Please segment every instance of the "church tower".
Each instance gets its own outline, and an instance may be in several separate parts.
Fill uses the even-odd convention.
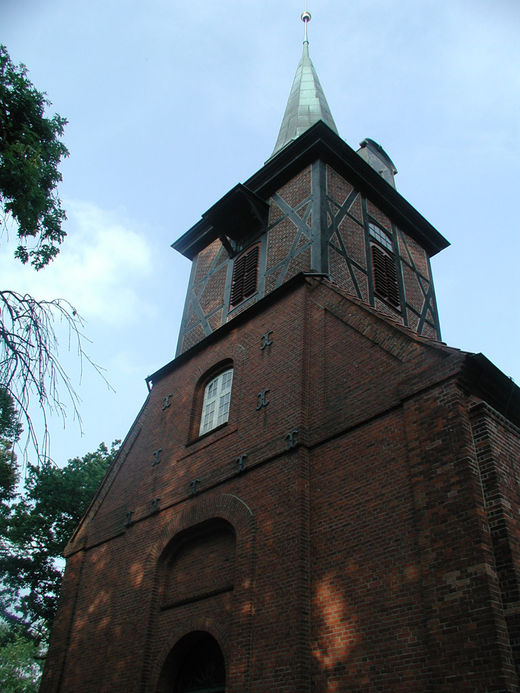
[[[372,140],[366,138],[357,154],[340,137],[310,56],[306,33],[301,61],[298,66],[274,151],[264,167],[243,184],[239,184],[204,214],[200,220],[172,246],[192,261],[192,270],[176,355],[181,354],[300,273],[321,275],[351,296],[423,337],[441,339],[429,258],[449,244],[396,190],[394,180],[395,167],[383,149]],[[305,27],[310,15],[304,12]]]
[[[429,258],[447,246],[447,241],[395,190],[395,166],[380,145],[367,138],[356,152],[340,138],[310,56],[307,34],[274,151],[262,168],[215,203],[172,247],[193,262],[175,359],[148,378],[149,394],[90,507],[66,549],[67,566],[41,691],[219,693],[336,693],[350,691],[519,691],[520,630],[520,390],[481,354],[467,354],[442,343]],[[302,14],[306,32],[310,13]]]

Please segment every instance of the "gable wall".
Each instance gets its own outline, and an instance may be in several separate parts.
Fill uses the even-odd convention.
[[[453,690],[453,680],[462,691],[516,690],[508,634],[502,609],[489,529],[484,517],[478,469],[465,398],[455,380],[462,356],[419,343],[366,308],[349,300],[326,281],[306,279],[274,302],[177,366],[154,385],[141,416],[111,472],[87,522],[80,529],[72,546],[63,590],[68,597],[57,620],[61,625],[52,643],[43,691],[153,691],[168,652],[185,633],[203,629],[217,639],[226,659],[229,693],[274,691],[307,692],[328,693],[332,690]],[[236,542],[232,584],[217,584],[215,593],[206,592],[160,607],[161,555],[172,539],[218,519],[232,526]],[[228,358],[233,360],[234,376],[229,423],[199,439],[190,432],[195,388],[202,375]],[[258,393],[267,390],[268,406],[258,408]],[[261,350],[262,336],[271,330],[272,345]],[[229,556],[229,545],[223,541],[222,560]],[[165,396],[171,395],[170,406],[163,409]],[[153,464],[156,449],[161,450],[158,464]],[[218,551],[218,536],[210,551]],[[242,472],[237,461],[244,454]]]

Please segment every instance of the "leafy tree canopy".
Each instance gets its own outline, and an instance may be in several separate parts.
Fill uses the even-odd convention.
[[[0,205],[4,215],[10,215],[18,225],[18,237],[20,242],[14,255],[24,263],[30,262],[37,270],[42,268],[58,254],[60,245],[66,235],[61,226],[66,217],[55,188],[62,178],[58,166],[62,158],[68,156],[68,150],[60,140],[67,120],[56,114],[51,118],[44,117],[45,108],[50,104],[44,93],[37,90],[28,78],[26,67],[13,64],[5,46],[0,46]],[[34,247],[28,248],[29,240],[34,240]]]
[[[0,391],[0,437],[13,441],[17,440],[20,434],[20,425],[17,420],[17,413],[11,396],[7,390],[2,388]]]
[[[42,658],[38,647],[33,640],[29,639],[15,629],[10,628],[7,624],[0,622],[0,689],[6,693],[37,693],[39,686],[39,681],[41,673],[41,662]]]
[[[86,511],[90,502],[117,450],[120,441],[115,441],[109,450],[105,444],[101,444],[96,451],[79,458],[72,459],[61,469],[47,462],[38,466],[29,466],[24,494],[11,508],[4,532],[4,539],[0,545],[0,576],[4,589],[0,599],[4,604],[1,616],[11,623],[18,622],[30,633],[37,634],[45,639],[56,610],[63,569],[62,553],[75,528]]]

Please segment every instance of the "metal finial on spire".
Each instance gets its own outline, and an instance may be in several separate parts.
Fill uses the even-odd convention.
[[[304,39],[304,43],[308,43],[308,39],[307,26],[308,23],[311,19],[311,15],[309,11],[307,9],[307,2],[305,11],[301,13],[301,19],[304,23],[305,28]]]
[[[324,93],[309,55],[309,51],[307,31],[307,25],[312,17],[306,6],[301,18],[305,25],[305,36],[303,44],[303,54],[297,69],[272,157],[283,148],[317,122],[322,121],[337,133],[337,129]]]

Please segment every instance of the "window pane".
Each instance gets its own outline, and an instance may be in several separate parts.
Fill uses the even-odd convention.
[[[233,370],[230,369],[220,374],[210,381],[206,387],[204,397],[201,415],[201,421],[199,433],[201,435],[224,423],[228,420],[229,412],[231,390],[233,374]]]
[[[224,423],[228,418],[230,399],[230,394],[229,392],[220,397],[218,414],[217,425]]]
[[[216,394],[218,382],[218,380],[212,380],[208,386],[207,390],[207,394],[208,398],[214,397]]]
[[[381,228],[375,224],[369,222],[369,231],[371,236],[376,240],[384,247],[393,252],[393,245],[392,240],[388,234]]]
[[[213,427],[213,423],[215,406],[215,402],[214,400],[208,403],[203,412],[203,417],[201,425],[201,433],[205,432]]]
[[[230,390],[231,386],[232,376],[233,374],[231,370],[228,371],[222,374],[222,381],[221,390],[224,391]]]

